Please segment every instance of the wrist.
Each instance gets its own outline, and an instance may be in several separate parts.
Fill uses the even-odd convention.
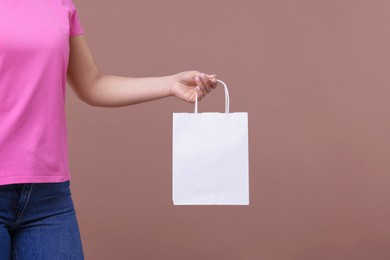
[[[166,76],[166,83],[168,96],[175,96],[175,86],[177,81],[176,76],[176,74],[174,74],[172,75]]]

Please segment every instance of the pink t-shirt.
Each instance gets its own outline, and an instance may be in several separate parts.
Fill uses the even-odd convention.
[[[47,182],[62,182],[71,179],[68,161],[68,150],[65,107],[66,74],[69,56],[69,38],[84,33],[76,8],[72,0],[0,0],[0,147],[0,185],[30,182],[34,183]]]

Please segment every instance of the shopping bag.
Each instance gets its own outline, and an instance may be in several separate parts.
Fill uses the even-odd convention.
[[[173,113],[173,155],[172,159],[173,165],[172,192],[174,205],[249,205],[248,128],[248,112],[229,112],[230,100],[227,85],[221,80],[217,81],[224,86],[225,96],[225,113],[219,112],[198,112],[198,101],[196,96],[194,113]]]

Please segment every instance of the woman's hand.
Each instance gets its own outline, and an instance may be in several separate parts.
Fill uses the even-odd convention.
[[[204,96],[205,96],[210,92],[217,87],[216,74],[210,75],[196,71],[184,71],[174,75],[174,84],[171,90],[173,95],[187,102],[194,103],[196,96],[196,92],[198,95],[198,101],[202,100]]]

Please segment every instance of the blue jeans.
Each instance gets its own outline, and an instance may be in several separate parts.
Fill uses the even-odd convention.
[[[12,259],[23,260],[80,260],[84,259],[83,251],[79,229],[70,189],[70,180],[58,183],[31,183],[0,185],[0,260],[8,260]]]

